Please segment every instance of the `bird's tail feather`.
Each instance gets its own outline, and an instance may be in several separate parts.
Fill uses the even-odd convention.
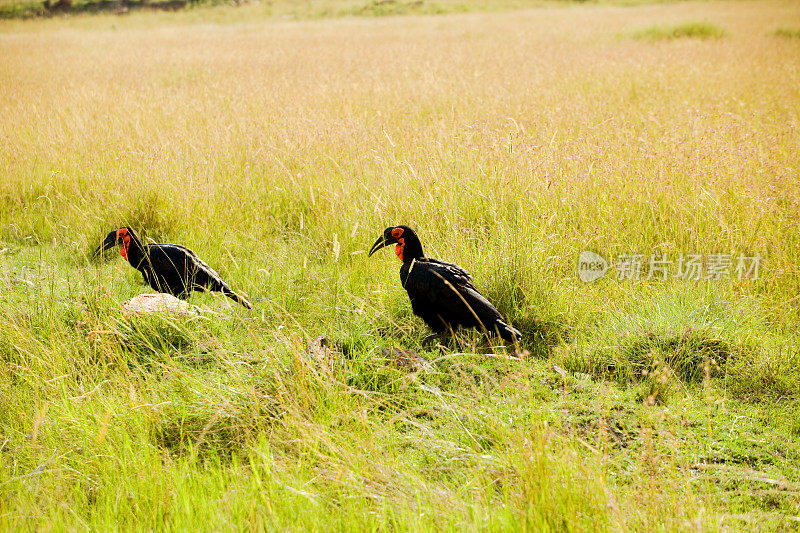
[[[522,339],[522,335],[520,331],[504,322],[498,320],[495,325],[495,328],[499,336],[506,341],[511,343],[520,341]]]
[[[228,288],[227,290],[223,290],[224,294],[231,299],[235,301],[248,309],[252,309],[253,307],[252,303],[247,300],[244,296]]]

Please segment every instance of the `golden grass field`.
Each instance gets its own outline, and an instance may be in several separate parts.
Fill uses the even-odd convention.
[[[502,4],[498,10],[383,17],[326,16],[337,4],[283,2],[197,8],[179,12],[0,21],[0,306],[0,524],[9,529],[136,529],[713,530],[796,529],[800,514],[798,357],[800,201],[800,2],[775,0],[641,4]],[[366,251],[385,226],[402,223],[416,227],[430,256],[457,262],[525,335],[523,358],[491,357],[475,335],[440,353],[419,349],[425,326],[412,315],[391,252],[367,259]],[[101,265],[88,259],[104,234],[123,223],[135,226],[157,240],[186,244],[254,299],[267,299],[251,313],[236,309],[221,323],[127,325],[117,310],[119,301],[144,291],[137,273],[117,259]],[[759,280],[613,280],[584,284],[576,277],[576,259],[583,249],[611,258],[623,253],[761,254],[766,258]],[[307,361],[306,342],[319,334],[348,347],[344,369],[320,371]],[[382,349],[394,346],[419,350],[434,370],[408,374],[382,364]],[[707,22],[720,36],[664,38],[674,25]],[[702,359],[705,371],[699,380],[682,371]],[[195,300],[219,309],[219,299],[199,295]]]

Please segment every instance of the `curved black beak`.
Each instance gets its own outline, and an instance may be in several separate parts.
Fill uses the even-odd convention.
[[[96,257],[101,254],[106,250],[116,246],[118,242],[117,238],[117,234],[116,230],[109,233],[106,237],[103,242],[93,253],[93,257]]]
[[[382,248],[390,244],[384,235],[383,235],[377,239],[377,241],[373,245],[369,252],[368,257],[372,255],[377,251]]]

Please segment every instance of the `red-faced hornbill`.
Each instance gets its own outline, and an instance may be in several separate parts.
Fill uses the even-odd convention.
[[[247,308],[252,308],[252,304],[247,299],[233,291],[212,268],[200,259],[195,253],[183,246],[171,244],[144,243],[135,231],[129,227],[123,227],[109,233],[103,242],[94,252],[95,257],[105,250],[120,244],[120,254],[133,267],[141,272],[145,280],[154,290],[185,299],[195,290],[202,291],[218,291]]]
[[[496,334],[508,342],[520,341],[522,335],[519,331],[505,323],[500,313],[472,284],[470,274],[457,265],[425,257],[418,236],[410,227],[402,225],[387,228],[370,249],[369,256],[387,245],[395,244],[395,252],[403,263],[400,272],[401,283],[408,293],[414,314],[420,317],[435,333],[423,339],[423,345],[456,330],[460,327],[480,329],[490,335]]]

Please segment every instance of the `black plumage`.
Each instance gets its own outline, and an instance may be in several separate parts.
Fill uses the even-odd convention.
[[[401,283],[408,293],[414,314],[422,318],[435,333],[423,339],[423,344],[456,330],[460,327],[481,329],[489,335],[498,335],[507,342],[515,342],[521,340],[521,333],[507,324],[494,306],[472,285],[472,277],[462,268],[457,265],[425,257],[418,237],[411,227],[401,225],[387,228],[370,250],[369,255],[390,244],[396,244],[395,252],[403,263],[400,272]]]
[[[141,272],[145,280],[154,290],[182,298],[188,298],[192,291],[215,291],[220,292],[249,309],[253,306],[247,299],[233,291],[212,268],[199,258],[194,252],[183,246],[171,244],[144,243],[135,231],[128,226],[109,232],[103,243],[93,252],[97,255],[110,248],[120,244],[120,254],[133,267]]]

